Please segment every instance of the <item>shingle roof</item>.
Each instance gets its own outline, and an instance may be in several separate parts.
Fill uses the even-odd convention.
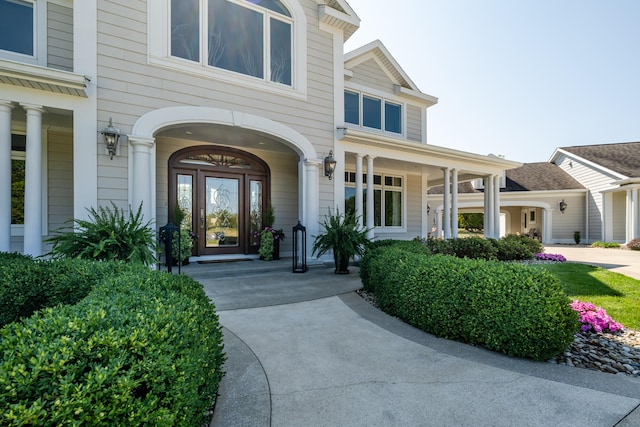
[[[640,142],[631,142],[627,143],[620,143],[582,146],[562,147],[561,149],[621,174],[629,178],[635,178],[640,177]]]
[[[512,169],[506,171],[506,188],[502,188],[500,192],[537,191],[562,190],[585,189],[582,185],[558,166],[552,163],[543,162],[539,163],[527,163],[518,168]],[[458,190],[459,194],[480,193],[483,191],[474,189],[471,182],[464,182],[458,184]],[[443,186],[429,188],[428,194],[443,194]]]
[[[507,183],[507,187],[504,191],[535,191],[558,190],[585,189],[577,180],[576,180],[558,166],[552,163],[544,162],[539,163],[526,163],[520,167],[506,171]]]

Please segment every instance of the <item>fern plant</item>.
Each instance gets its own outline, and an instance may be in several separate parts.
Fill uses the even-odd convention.
[[[130,208],[128,217],[125,216],[124,211],[111,202],[112,209],[100,206],[97,210],[93,208],[88,209],[90,220],[74,219],[67,222],[71,224],[72,230],[64,228],[53,231],[52,236],[45,241],[53,244],[50,254],[53,258],[71,258],[92,259],[102,261],[115,260],[148,265],[155,263],[155,234],[151,226],[151,221],[143,222],[142,210],[142,203],[134,215]]]
[[[357,256],[363,256],[366,248],[370,241],[367,237],[367,229],[360,227],[354,214],[348,213],[343,215],[337,210],[335,215],[330,212],[321,224],[324,229],[324,233],[315,236],[312,250],[312,254],[320,256],[330,251],[334,252],[333,253],[336,274],[349,274],[348,268],[349,260]]]

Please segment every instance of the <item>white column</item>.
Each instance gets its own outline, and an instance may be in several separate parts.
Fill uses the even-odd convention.
[[[0,252],[9,252],[11,239],[11,190],[12,186],[11,161],[11,112],[13,108],[12,103],[5,101],[0,101]]]
[[[494,175],[494,184],[493,188],[494,194],[494,238],[500,238],[500,175]]]
[[[24,253],[29,255],[36,256],[42,255],[42,135],[42,114],[45,112],[41,106],[27,105],[23,105],[27,115],[26,155],[25,176],[24,228]]]
[[[363,220],[363,179],[363,155],[359,154],[356,154],[356,177],[355,212],[357,221],[360,227],[364,227]]]
[[[375,233],[374,226],[375,228],[374,215],[374,161],[375,157],[368,154],[367,159],[367,185],[366,192],[367,196],[366,205],[366,226],[368,230],[367,235],[368,239],[373,239],[375,237]]]
[[[632,196],[634,208],[632,214],[632,220],[633,228],[632,239],[640,237],[640,193],[639,195],[640,190],[637,188],[632,191]]]
[[[429,209],[428,188],[428,173],[425,166],[423,167],[422,178],[421,176],[422,202],[421,210],[422,214],[421,228],[422,230],[421,237],[426,238],[430,235],[431,227],[429,220],[429,213],[427,212],[430,208]]]
[[[490,195],[488,190],[489,186],[487,182],[488,178],[486,176],[484,179],[484,186],[483,195],[484,201],[483,218],[484,238],[490,238],[489,228],[490,220],[489,222],[490,208]]]
[[[452,203],[451,224],[452,237],[457,239],[458,235],[458,172],[456,169],[452,169]]]
[[[542,244],[552,244],[552,217],[553,213],[551,209],[546,208],[542,210],[543,214],[543,218],[542,219],[543,223]]]
[[[151,170],[151,150],[154,144],[154,139],[141,138],[129,136],[129,142],[132,152],[132,182],[129,183],[132,189],[131,198],[131,208],[134,213],[142,203],[142,212],[145,222],[153,219],[155,216],[152,211],[152,201],[153,195],[151,194],[152,182],[152,178],[151,174],[156,172]]]
[[[494,219],[494,210],[495,206],[494,201],[494,185],[493,177],[490,175],[485,178],[485,192],[487,195],[487,203],[485,207],[485,215],[487,218],[487,229],[484,233],[490,238],[494,238],[494,228],[495,224]]]
[[[305,176],[305,192],[306,196],[304,200],[305,205],[304,210],[304,216],[301,221],[305,225],[307,233],[307,257],[310,258],[312,253],[313,237],[319,235],[319,180],[318,178],[321,161],[305,160],[304,164]]]
[[[444,186],[443,199],[444,213],[443,211],[444,221],[443,227],[444,229],[444,239],[451,239],[451,211],[450,204],[451,200],[450,189],[450,171],[447,167],[443,169],[444,177]]]
[[[626,243],[638,236],[639,232],[638,227],[638,218],[639,214],[638,201],[638,189],[631,189],[626,191],[626,203],[627,207],[626,212]]]
[[[439,208],[436,212],[436,218],[437,236],[434,237],[443,237],[443,211]]]

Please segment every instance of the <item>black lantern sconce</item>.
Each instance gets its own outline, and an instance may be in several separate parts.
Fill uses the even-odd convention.
[[[562,214],[564,214],[567,207],[567,204],[563,198],[562,201],[559,202],[559,209]]]
[[[105,145],[111,160],[116,154],[119,141],[120,137],[120,130],[113,127],[112,122],[112,118],[109,118],[109,123],[107,127],[101,132],[104,138]]]
[[[293,229],[293,273],[303,273],[307,271],[306,256],[306,228],[298,221],[297,225]]]
[[[333,156],[333,152],[332,149],[329,153],[329,155],[325,157],[323,162],[324,164],[324,175],[328,177],[330,181],[331,180],[332,180],[337,162],[334,158]]]

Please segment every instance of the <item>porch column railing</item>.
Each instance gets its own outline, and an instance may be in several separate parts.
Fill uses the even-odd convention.
[[[451,209],[450,204],[451,200],[450,187],[450,172],[449,168],[443,168],[444,178],[444,198],[443,202],[444,210],[443,214],[444,218],[444,222],[443,226],[444,230],[444,239],[451,239]]]
[[[0,252],[9,252],[11,239],[11,191],[12,185],[11,148],[11,113],[14,105],[7,101],[0,101]]]
[[[356,156],[356,180],[355,209],[356,219],[360,227],[364,227],[363,220],[363,159],[363,155],[358,153]]]
[[[24,211],[24,253],[29,255],[36,256],[42,255],[42,213],[43,209],[42,198],[42,115],[45,111],[41,106],[29,105],[23,105],[27,115],[26,155],[25,174]]]

